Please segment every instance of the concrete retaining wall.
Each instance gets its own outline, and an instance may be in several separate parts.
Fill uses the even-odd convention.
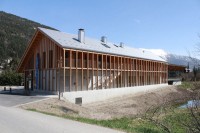
[[[120,96],[131,94],[135,94],[140,92],[144,92],[160,88],[168,86],[168,84],[157,84],[159,85],[155,85],[139,86],[134,87],[118,88],[109,89],[95,90],[82,91],[74,92],[64,92],[63,95],[64,98],[73,103],[75,103],[76,98],[82,98],[82,104],[90,103],[98,101],[102,101],[108,99]]]

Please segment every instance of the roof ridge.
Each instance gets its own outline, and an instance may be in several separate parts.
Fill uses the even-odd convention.
[[[83,50],[92,51],[109,54],[119,55],[123,56],[127,56],[136,58],[140,58],[144,59],[153,60],[159,61],[166,62],[165,60],[151,52],[145,51],[142,50],[138,48],[134,48],[126,45],[126,46],[122,48],[117,45],[116,44],[116,43],[111,42],[107,42],[104,46],[100,39],[99,40],[94,38],[86,37],[85,38],[85,42],[84,44],[79,42],[78,39],[78,34],[72,34],[60,31],[39,27],[37,28],[46,34],[51,38],[54,40],[64,48],[69,48]]]

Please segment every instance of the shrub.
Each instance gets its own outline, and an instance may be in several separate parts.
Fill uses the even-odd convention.
[[[17,73],[14,71],[4,71],[0,76],[0,84],[1,86],[10,85],[10,86],[13,85],[21,85],[22,79],[22,75]]]

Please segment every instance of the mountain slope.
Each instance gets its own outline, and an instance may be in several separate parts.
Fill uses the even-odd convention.
[[[18,58],[19,59],[23,54],[26,47],[26,46],[33,35],[37,27],[43,27],[53,29],[53,28],[43,25],[33,21],[10,14],[2,11],[0,11],[0,67],[5,60],[10,59]]]
[[[200,62],[200,60],[198,59],[187,56],[172,54],[173,53],[169,53],[161,49],[143,49],[143,48],[141,49],[149,51],[159,56],[165,60],[170,64],[182,65],[187,66],[189,62],[189,66],[191,70],[194,66],[198,66]]]

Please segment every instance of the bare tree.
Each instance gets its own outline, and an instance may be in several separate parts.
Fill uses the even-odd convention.
[[[162,119],[165,116],[170,113],[170,114],[175,115],[177,114],[177,108],[174,107],[174,104],[179,103],[182,101],[186,101],[190,100],[192,101],[192,105],[188,105],[187,107],[180,115],[182,115],[182,113],[186,116],[183,117],[174,117],[174,121],[175,121],[180,124],[179,125],[185,129],[187,129],[187,132],[196,133],[200,133],[200,85],[199,83],[195,83],[194,88],[192,88],[192,91],[190,95],[184,95],[180,97],[177,97],[177,99],[173,99],[171,100],[167,98],[169,97],[164,97],[162,101],[163,101],[163,103],[159,105],[155,106],[152,106],[147,109],[145,114],[142,118],[150,122],[161,129],[165,132],[169,133],[174,132],[171,126],[172,126],[173,123],[168,123]],[[185,118],[186,117],[187,120],[184,120]]]

